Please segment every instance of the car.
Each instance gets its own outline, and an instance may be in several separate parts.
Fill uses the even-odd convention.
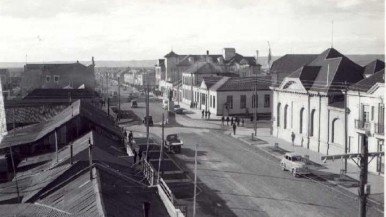
[[[149,115],[148,117],[149,121],[148,119],[149,125],[149,126],[153,126],[154,125],[153,120],[151,115]],[[146,126],[147,123],[147,120],[146,115],[143,120],[143,122]]]
[[[136,100],[132,100],[131,105],[132,108],[138,108],[138,104]]]
[[[180,105],[176,104],[178,105],[174,105],[174,110],[177,109],[181,108]]]
[[[179,138],[177,134],[170,134],[166,136],[166,141],[165,139],[164,146],[165,148],[170,154],[171,152],[176,153],[180,153],[181,151],[181,146],[183,145],[183,141]]]
[[[176,109],[175,107],[174,112],[177,114],[184,114],[184,109],[182,108],[178,108]]]
[[[310,170],[306,163],[305,164],[305,159],[300,155],[292,152],[290,153],[286,153],[283,157],[280,163],[280,165],[283,171],[288,170],[291,172],[294,177],[296,177],[299,175],[305,175],[310,174]]]

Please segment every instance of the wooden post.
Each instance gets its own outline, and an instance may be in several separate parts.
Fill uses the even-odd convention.
[[[89,164],[90,180],[94,179],[93,178],[92,171],[92,166],[93,162],[92,157],[92,147],[91,140],[89,137]]]

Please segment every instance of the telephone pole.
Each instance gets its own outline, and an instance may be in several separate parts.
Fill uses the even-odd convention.
[[[162,115],[162,121],[161,125],[162,129],[162,141],[160,149],[159,163],[158,168],[158,180],[157,184],[158,182],[159,184],[160,178],[161,163],[163,158],[163,153],[164,137],[164,112]]]
[[[145,99],[146,103],[146,116],[145,120],[146,126],[146,137],[147,141],[146,156],[146,160],[148,159],[149,145],[149,83],[147,79],[146,80],[146,101]]]
[[[195,157],[194,174],[194,190],[193,207],[193,217],[196,217],[196,202],[197,186],[197,154],[198,144],[196,144],[195,147]]]
[[[343,153],[347,154],[348,144],[347,145],[348,141],[348,129],[347,118],[348,120],[347,113],[348,113],[347,110],[348,110],[347,105],[347,84],[345,80],[344,100],[344,132],[345,152]],[[344,161],[344,170],[346,174],[347,172],[347,158],[345,158]]]

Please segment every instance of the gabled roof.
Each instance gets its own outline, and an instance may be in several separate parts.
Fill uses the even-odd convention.
[[[270,72],[273,73],[280,74],[284,73],[285,74],[289,74],[303,66],[306,65],[316,58],[319,55],[313,54],[287,54],[274,61],[270,69]]]
[[[180,55],[180,57],[182,57],[178,64],[180,66],[189,66],[193,64],[195,64],[195,62],[207,62],[207,57],[211,58],[211,61],[209,62],[218,63],[218,60],[216,60],[220,57],[222,57],[222,55],[215,54],[211,54],[209,55],[186,55],[184,56]],[[194,63],[192,63],[188,60],[193,57]]]
[[[178,56],[175,52],[171,51],[163,57],[167,58],[172,57],[177,57]]]
[[[97,97],[99,97],[97,93],[93,91],[86,89],[35,89],[28,94],[28,95],[23,98],[23,100],[32,100],[53,99],[70,99],[68,98],[75,99],[89,99]]]
[[[384,74],[385,76],[385,69],[382,69],[369,77],[362,80],[356,83],[349,87],[350,90],[352,90],[366,92],[371,88],[377,83],[385,83]]]
[[[253,91],[254,89],[261,90],[269,90],[269,86],[271,85],[271,77],[269,76],[265,76],[263,77],[225,77],[217,82],[216,84],[212,86],[211,90],[218,91]]]
[[[385,62],[382,61],[378,59],[377,59],[364,66],[364,70],[363,74],[366,75],[371,75],[376,73],[385,68]]]
[[[312,84],[316,77],[320,69],[320,66],[303,66],[289,75],[288,77],[291,78],[298,78],[302,83],[305,89],[309,89],[312,85]]]
[[[51,120],[47,121],[21,128],[17,128],[9,132],[3,139],[0,145],[0,148],[3,148],[11,146],[15,146],[34,142],[42,138],[56,129],[79,115],[110,132],[116,135],[121,135],[121,131],[116,127],[112,118],[108,117],[106,113],[92,105],[84,101],[78,100],[73,103],[68,107],[58,114],[54,116]]]
[[[211,76],[209,77],[203,77],[202,83],[203,81],[208,89],[209,89],[220,80],[224,77],[216,76]]]
[[[241,64],[242,60],[246,60],[250,66],[255,66],[257,65],[255,57],[245,57],[237,53],[236,53],[234,57],[233,57],[227,61],[223,61],[228,65],[230,65],[236,63]]]

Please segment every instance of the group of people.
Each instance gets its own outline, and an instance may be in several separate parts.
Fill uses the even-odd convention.
[[[244,125],[244,118],[235,117],[235,118],[233,117],[229,118],[229,115],[226,119],[224,116],[222,116],[221,121],[222,121],[222,125],[224,125],[225,120],[228,127],[229,125],[229,121],[232,127],[234,125],[232,124],[237,124],[237,126],[240,126],[240,121],[243,127]]]
[[[203,109],[201,113],[202,113],[202,118],[205,118],[203,117],[210,119],[211,112],[210,111],[206,111]]]
[[[135,145],[135,147],[133,147],[134,145],[133,141],[134,141],[133,133],[131,130],[128,135],[128,141],[130,145],[133,149],[134,159],[134,165],[137,161],[137,156],[138,158],[139,164],[141,164],[142,156],[142,151],[138,145]]]

